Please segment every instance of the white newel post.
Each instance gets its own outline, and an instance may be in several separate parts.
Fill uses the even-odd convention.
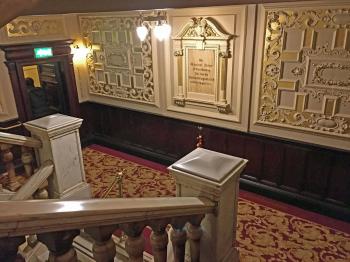
[[[177,196],[206,197],[217,203],[217,210],[216,214],[207,214],[202,221],[201,225],[203,232],[200,245],[200,262],[234,262],[239,261],[239,256],[237,248],[235,246],[236,240],[237,206],[239,186],[239,178],[248,161],[244,159],[231,156],[200,148],[198,148],[193,151],[172,165],[168,168],[171,174],[175,176],[177,187]]]
[[[91,198],[90,184],[86,183],[79,132],[78,131],[82,123],[82,119],[59,114],[55,114],[38,119],[30,121],[24,124],[25,128],[31,132],[32,136],[41,140],[43,145],[38,152],[39,164],[43,163],[47,160],[51,160],[54,164],[54,173],[49,180],[49,197],[69,200],[84,199]]]

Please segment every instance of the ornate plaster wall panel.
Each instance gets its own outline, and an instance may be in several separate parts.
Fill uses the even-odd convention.
[[[173,10],[169,10],[169,21],[173,28],[172,35],[165,57],[168,65],[166,76],[167,95],[166,114],[175,117],[193,121],[246,131],[248,124],[249,86],[250,78],[243,75],[250,73],[252,46],[246,50],[246,45],[252,44],[253,39],[248,39],[253,35],[246,35],[247,29],[253,27],[255,15],[255,6],[228,6],[224,7],[198,8]]]
[[[25,17],[20,17],[13,20],[6,25],[6,31],[9,38],[19,37],[38,36],[42,36],[59,35],[66,30],[65,29],[63,17],[51,16],[23,16]]]
[[[263,50],[260,55],[261,71],[256,75],[257,79],[255,102],[254,125],[259,126],[271,127],[305,133],[315,137],[310,139],[306,137],[302,140],[336,146],[331,140],[327,141],[326,137],[340,139],[349,142],[350,132],[350,6],[321,6],[316,8],[304,4],[304,6],[294,7],[290,5],[279,8],[273,5],[267,5],[260,9],[260,22],[265,25],[258,36],[258,43],[257,50]],[[268,133],[279,135],[279,130],[275,133]],[[323,141],[318,135],[324,136]]]
[[[134,101],[146,104],[156,104],[157,102],[154,77],[152,51],[153,52],[151,36],[148,36],[145,41],[141,42],[136,35],[136,28],[139,23],[139,16],[122,16],[115,15],[111,16],[80,16],[80,29],[85,43],[90,49],[87,59],[89,93],[93,95],[107,97],[124,101]]]

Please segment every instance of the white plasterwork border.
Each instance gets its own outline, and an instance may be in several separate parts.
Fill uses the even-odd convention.
[[[151,39],[152,53],[152,66],[153,74],[154,96],[154,102],[148,102],[122,98],[113,97],[106,95],[98,94],[94,94],[88,91],[88,79],[86,66],[80,71],[81,79],[82,83],[86,83],[87,87],[84,91],[86,98],[83,100],[113,106],[139,111],[148,112],[156,114],[160,114],[161,100],[160,102],[159,79],[158,65],[159,57],[159,45],[153,35]],[[79,21],[79,17],[96,17],[100,16],[104,17],[123,17],[138,16],[141,14],[136,11],[125,11],[121,12],[110,12],[88,13],[81,13],[77,14]],[[145,12],[142,14],[146,15],[150,12]]]
[[[171,41],[166,41],[165,54],[164,58],[166,66],[165,78],[166,92],[166,115],[171,117],[212,125],[232,129],[243,131],[248,131],[250,88],[253,47],[253,34],[247,32],[254,32],[255,20],[255,5],[242,5],[240,6],[210,7],[206,8],[177,9],[169,11],[170,23],[172,22],[172,17],[188,17],[189,20],[192,17],[212,17],[220,23],[220,16],[231,16],[235,21],[235,28],[224,28],[227,30],[233,30],[235,35],[239,36],[234,39],[233,51],[231,46],[232,57],[231,67],[228,67],[227,75],[228,75],[227,81],[233,87],[227,91],[233,93],[227,94],[233,98],[227,103],[231,104],[234,114],[224,114],[220,113],[216,110],[204,110],[204,106],[201,108],[189,105],[189,108],[180,107],[173,104],[173,90],[174,65],[172,45]]]
[[[33,42],[47,41],[62,40],[69,38],[69,34],[67,29],[71,25],[67,25],[64,15],[39,15],[37,16],[22,16],[15,19],[16,20],[20,20],[22,19],[26,21],[42,21],[46,20],[51,21],[56,21],[62,25],[63,30],[54,34],[43,34],[45,33],[34,35],[19,35],[8,37],[7,26],[0,28],[0,44],[32,43]]]

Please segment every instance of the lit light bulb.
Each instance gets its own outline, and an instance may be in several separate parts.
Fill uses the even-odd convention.
[[[146,37],[148,34],[148,30],[146,26],[142,25],[142,26],[137,27],[136,32],[137,30],[137,34],[140,40],[140,41],[144,41]]]
[[[75,46],[71,47],[71,54],[73,54],[73,62],[76,64],[84,64],[86,61],[86,56],[88,55],[89,51],[89,49],[83,46],[77,45],[73,45]]]
[[[170,25],[166,24],[161,24],[163,25],[157,25],[154,29],[154,33],[156,37],[159,41],[162,41],[170,36],[171,30],[171,29]]]

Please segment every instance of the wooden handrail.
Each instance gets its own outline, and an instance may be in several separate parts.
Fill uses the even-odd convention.
[[[65,230],[107,225],[144,221],[155,219],[169,218],[214,213],[216,204],[208,199],[193,197],[170,197],[168,198],[140,198],[118,199],[95,199],[79,201],[63,201],[41,200],[17,201],[4,201],[0,202],[0,237],[15,236]]]
[[[2,132],[0,132],[0,144],[6,144],[17,145],[35,148],[39,148],[42,147],[42,142],[39,140],[31,137],[21,136],[23,135],[18,135]]]
[[[54,170],[54,166],[51,161],[48,161],[41,166],[37,172],[32,175],[29,179],[16,193],[16,194],[11,197],[10,200],[25,200],[30,198],[34,193],[47,179],[53,172]]]

